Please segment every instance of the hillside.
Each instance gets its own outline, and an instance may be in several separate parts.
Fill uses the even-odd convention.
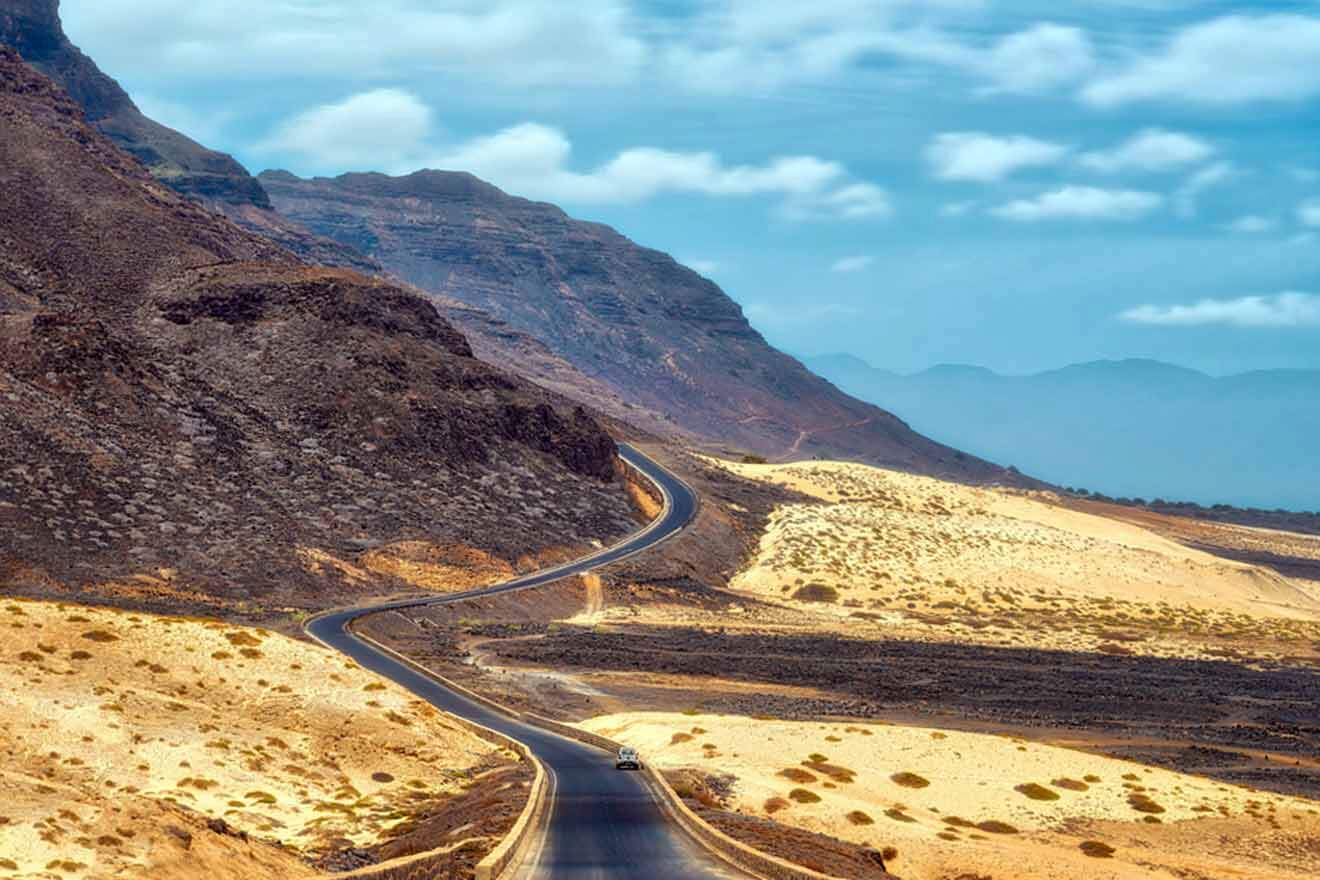
[[[261,630],[209,622],[39,602],[7,601],[0,612],[9,635],[0,666],[0,745],[8,756],[0,776],[0,876],[15,877],[262,878],[266,880],[324,877],[311,864],[373,863],[417,850],[418,817],[427,816],[427,849],[476,838],[474,862],[511,825],[525,798],[526,765],[400,688],[316,647]],[[473,791],[474,777],[488,784]]]
[[[617,482],[614,442],[586,412],[476,360],[465,339],[424,300],[398,287],[339,269],[312,268],[166,188],[86,122],[74,101],[4,47],[0,47],[0,363],[0,580],[8,591],[103,598],[239,613],[250,604],[317,608],[351,597],[410,588],[409,573],[468,548],[511,562],[543,549],[583,546],[631,528],[633,511]]]
[[[703,439],[738,445],[767,456],[785,458],[828,454],[976,482],[1015,478],[1001,469],[921,437],[891,414],[848,397],[766,343],[718,286],[662,253],[641,247],[606,226],[574,220],[556,207],[511,196],[467,174],[427,171],[400,178],[368,173],[304,180],[286,172],[265,172],[259,177],[279,211],[309,228],[377,259],[394,273],[432,294],[469,303],[543,342],[593,381],[601,382],[633,406],[670,416],[679,428]]]
[[[230,217],[236,222],[308,257],[319,264],[341,266],[369,273],[379,272],[381,267],[359,254],[313,234],[275,213],[261,184],[229,155],[208,149],[184,135],[145,116],[118,83],[104,73],[65,36],[60,19],[58,0],[0,0],[0,44],[14,48],[26,61],[60,85],[81,106],[89,122],[144,165],[158,179],[184,195]]]
[[[993,460],[1010,463],[1035,476],[1060,485],[1077,486],[1116,497],[1156,498],[1272,509],[1320,510],[1320,481],[1316,480],[1313,439],[1320,431],[1320,371],[1261,371],[1219,378],[1161,362],[1141,360],[1094,362],[1028,376],[1003,376],[978,367],[941,366],[910,376],[875,369],[855,357],[832,356],[809,359],[809,366],[850,393],[903,414],[920,432]]]

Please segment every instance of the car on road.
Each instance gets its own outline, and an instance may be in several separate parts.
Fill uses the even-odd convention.
[[[642,764],[638,753],[635,749],[628,747],[624,747],[619,750],[616,760],[616,769],[623,770],[641,770]]]

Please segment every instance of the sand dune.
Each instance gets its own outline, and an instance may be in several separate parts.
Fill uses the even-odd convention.
[[[1188,645],[1188,640],[1237,633],[1256,644],[1279,642],[1279,652],[1311,650],[1320,638],[1320,601],[1303,585],[1261,567],[1212,556],[1133,524],[1069,509],[1020,492],[975,488],[853,464],[820,462],[786,465],[719,464],[740,475],[790,487],[816,500],[783,505],[774,512],[754,559],[732,582],[736,590],[814,608],[823,613],[890,624],[931,624],[962,640],[1004,640],[1004,634],[985,631],[990,620],[1006,623],[1012,643],[1093,650],[1117,630],[1126,650],[1201,654],[1205,644]],[[1088,627],[1093,631],[1088,639],[1073,638]]]
[[[300,859],[346,845],[371,846],[423,806],[459,790],[475,772],[503,761],[498,750],[390,683],[385,683],[335,654],[281,636],[217,622],[175,619],[57,604],[6,600],[0,606],[0,626],[6,634],[0,657],[0,746],[6,757],[0,773],[0,876],[289,877],[312,876]],[[258,841],[279,842],[284,853]],[[207,828],[208,817],[227,823]]]
[[[1092,880],[1162,876],[1297,880],[1314,877],[1320,862],[1320,803],[1245,789],[1124,761],[992,735],[886,725],[771,721],[743,717],[653,713],[600,716],[580,726],[641,748],[644,758],[664,769],[695,768],[706,774],[733,776],[731,808],[873,847],[895,846],[899,854],[891,869],[908,880],[935,880],[963,876],[1015,880]]]

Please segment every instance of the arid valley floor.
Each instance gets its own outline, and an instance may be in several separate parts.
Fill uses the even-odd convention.
[[[530,597],[509,597],[369,621],[370,630],[451,676],[517,706],[535,708],[636,746],[667,771],[705,817],[736,836],[837,876],[867,876],[860,850],[892,848],[891,872],[923,880],[962,878],[1313,877],[1320,854],[1320,582],[1286,575],[1320,559],[1320,537],[1166,517],[1153,525],[1082,511],[1054,494],[968,487],[844,463],[749,465],[677,456],[706,502],[694,532],[660,554]],[[1276,567],[1243,561],[1245,547]]]

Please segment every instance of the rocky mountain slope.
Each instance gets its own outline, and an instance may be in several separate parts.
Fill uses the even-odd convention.
[[[400,178],[368,173],[305,181],[283,171],[259,175],[278,211],[324,236],[364,252],[401,277],[427,291],[476,306],[514,328],[537,337],[584,374],[642,409],[670,415],[678,427],[698,437],[739,445],[765,455],[785,458],[825,454],[965,480],[1013,479],[1015,475],[917,435],[892,414],[850,398],[768,344],[718,286],[659,252],[640,247],[606,226],[574,220],[554,206],[510,196],[468,174],[428,171]]]
[[[89,122],[145,165],[152,174],[175,190],[230,217],[234,221],[324,265],[343,266],[374,274],[382,268],[362,255],[313,234],[275,213],[261,184],[229,155],[210,150],[180,133],[147,118],[115,80],[105,74],[66,37],[59,18],[59,0],[0,0],[0,44],[12,46],[27,62],[62,86],[83,109]]]
[[[466,340],[423,299],[386,282],[339,269],[308,267],[265,239],[248,233],[165,187],[88,123],[66,93],[0,46],[0,383],[0,581],[9,591],[66,596],[83,587],[101,596],[229,607],[250,599],[309,607],[346,595],[402,589],[457,547],[513,560],[530,551],[607,539],[630,528],[631,509],[616,482],[614,442],[586,412],[476,360]]]

